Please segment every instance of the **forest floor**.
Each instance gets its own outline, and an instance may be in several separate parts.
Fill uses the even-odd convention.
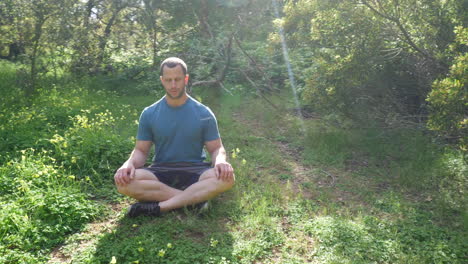
[[[368,125],[364,128],[334,115],[324,116],[306,112],[302,119],[296,115],[296,106],[287,91],[269,95],[267,102],[240,85],[226,85],[227,93],[209,88],[199,89],[194,97],[211,108],[216,115],[223,142],[236,174],[235,188],[210,201],[210,209],[203,213],[181,209],[156,218],[148,217],[126,218],[125,214],[132,201],[117,192],[113,182],[113,173],[128,156],[134,144],[139,114],[143,108],[162,96],[163,90],[142,86],[137,90],[134,82],[99,77],[69,80],[44,79],[41,87],[45,87],[30,101],[20,96],[22,89],[16,85],[16,65],[2,65],[0,88],[3,96],[0,105],[0,213],[0,263],[190,263],[318,263],[323,264],[398,263],[405,264],[438,263],[462,264],[468,257],[468,217],[463,189],[467,170],[465,154],[439,142],[419,127],[384,129]]]
[[[463,234],[456,231],[456,225],[441,225],[430,204],[431,199],[408,193],[392,180],[389,167],[375,168],[365,156],[358,154],[349,156],[344,161],[318,162],[307,142],[312,138],[300,130],[303,121],[308,131],[321,131],[321,119],[311,118],[301,121],[286,108],[277,110],[254,101],[245,101],[227,96],[219,103],[212,106],[217,117],[224,143],[236,172],[237,181],[234,189],[213,200],[209,211],[200,215],[190,211],[180,210],[167,214],[160,218],[140,217],[132,220],[125,217],[126,210],[132,201],[114,194],[118,198],[102,201],[107,208],[105,216],[87,225],[81,232],[71,235],[64,243],[53,250],[48,263],[435,263],[440,260],[456,263],[465,257]],[[339,136],[330,141],[340,141]]]

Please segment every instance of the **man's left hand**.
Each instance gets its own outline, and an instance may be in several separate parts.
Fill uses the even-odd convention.
[[[234,171],[231,165],[227,162],[222,162],[215,164],[215,167],[214,167],[217,179],[219,179],[225,181],[233,181],[234,179]]]

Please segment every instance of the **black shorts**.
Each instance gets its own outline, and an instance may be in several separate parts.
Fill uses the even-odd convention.
[[[176,163],[154,164],[144,169],[149,171],[155,175],[159,181],[167,185],[180,190],[184,190],[191,185],[197,182],[202,174],[208,169],[212,168],[211,163],[202,162],[200,163]]]

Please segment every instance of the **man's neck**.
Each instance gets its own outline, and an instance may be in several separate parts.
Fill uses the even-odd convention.
[[[171,98],[167,95],[166,94],[165,99],[168,105],[172,107],[177,107],[182,105],[187,101],[188,97],[189,96],[185,93],[179,98],[175,99]]]

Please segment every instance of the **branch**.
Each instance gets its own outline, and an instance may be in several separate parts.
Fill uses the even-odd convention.
[[[222,84],[224,80],[227,73],[227,71],[230,65],[232,52],[232,40],[234,36],[234,32],[229,39],[229,41],[226,49],[226,55],[227,57],[226,62],[223,68],[216,79],[215,80],[203,81],[198,81],[193,83],[190,88],[192,87],[206,85],[208,86],[217,85],[224,89],[230,93],[227,89],[224,88],[223,84]]]
[[[265,73],[258,64],[245,50],[242,46],[238,38],[236,36],[235,38],[237,45],[239,48],[243,53],[252,63],[257,70],[262,73],[265,78],[267,79],[268,83],[268,84],[270,91],[272,91],[274,90],[273,85],[271,82],[270,78],[266,77],[266,75]]]
[[[279,110],[278,107],[267,98],[264,95],[259,88],[248,76],[245,72],[246,71],[240,70],[241,72],[248,81],[256,88],[257,92],[258,96],[259,95],[265,100],[272,106],[277,110]]]
[[[396,22],[395,19],[379,11],[374,7],[366,1],[362,0],[360,2],[364,5],[370,9],[375,13],[380,16],[389,20],[393,22]],[[379,6],[381,6],[380,2],[378,2],[379,4]],[[383,9],[382,6],[381,8]]]
[[[207,86],[218,85],[219,83],[219,81],[217,80],[211,80],[207,81],[199,81],[192,83],[191,87],[200,86]]]
[[[372,11],[376,14],[396,24],[396,25],[400,31],[403,35],[404,39],[401,39],[404,41],[409,45],[417,52],[421,54],[424,57],[430,60],[435,62],[439,65],[440,63],[426,51],[418,47],[402,24],[399,18],[392,17],[383,13],[379,11],[365,0],[361,0],[360,2],[366,6]],[[399,7],[397,2],[396,1],[397,8]]]
[[[198,14],[192,6],[192,10],[194,14],[198,19],[198,20],[202,26],[202,29],[204,29],[204,32],[207,33],[211,40],[214,40],[214,36],[212,32],[211,28],[208,22],[207,21],[208,13],[207,15],[208,9],[207,4],[205,0],[203,1],[201,1],[203,11],[202,11],[200,15]]]

